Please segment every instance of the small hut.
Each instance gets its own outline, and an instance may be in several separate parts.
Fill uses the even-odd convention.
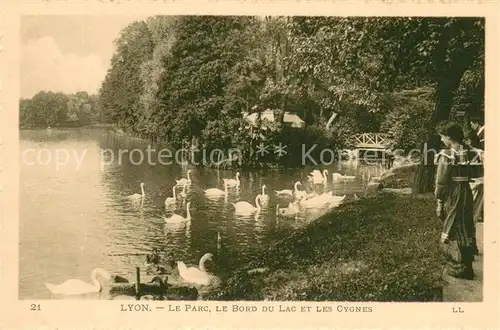
[[[303,120],[297,115],[290,112],[284,112],[283,119],[283,124],[286,126],[296,128],[301,128],[305,127],[305,121]],[[275,110],[271,109],[267,109],[260,113],[260,119],[264,122],[275,123],[278,117]],[[256,127],[259,113],[255,112],[250,114],[246,113],[243,114],[245,120],[253,126]]]

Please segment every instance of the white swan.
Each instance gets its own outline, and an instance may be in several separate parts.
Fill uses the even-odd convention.
[[[278,191],[275,190],[275,193],[278,195],[288,195],[293,196],[294,192],[299,192],[300,190],[299,191],[298,187],[301,183],[302,182],[298,181],[294,183],[294,188],[293,190],[289,189],[286,189]]]
[[[208,272],[205,267],[205,263],[209,260],[213,260],[214,256],[210,253],[205,253],[207,254],[203,255],[199,262],[199,268],[195,267],[187,267],[183,261],[177,261],[177,265],[180,277],[186,282],[195,284],[204,285],[210,285],[214,277],[213,275]]]
[[[262,184],[261,199],[262,204],[267,204],[269,201],[269,195],[265,193],[266,188],[267,188],[265,184],[263,186]]]
[[[179,195],[181,198],[185,199],[187,196],[186,189],[186,185],[183,185],[183,189]]]
[[[102,289],[102,284],[98,281],[97,276],[100,275],[108,281],[111,280],[111,276],[106,270],[99,268],[95,268],[91,274],[92,284],[83,281],[78,279],[72,279],[68,280],[61,284],[57,285],[46,283],[45,282],[45,286],[54,294],[65,295],[77,295],[93,293],[99,293]]]
[[[181,178],[180,180],[176,180],[176,185],[189,185],[191,182],[191,178],[190,176],[191,170],[188,170],[187,173],[187,178]]]
[[[236,174],[236,179],[231,179],[223,178],[224,185],[233,186],[239,187],[240,185],[240,181],[239,176],[240,178],[240,174],[238,171]]]
[[[339,173],[333,173],[332,176],[334,181],[354,181],[356,177],[354,176],[343,175]]]
[[[140,186],[141,188],[141,194],[136,193],[128,196],[125,197],[132,200],[137,200],[142,198],[145,197],[144,186],[144,182],[141,182]]]
[[[245,214],[249,214],[257,212],[261,210],[261,195],[259,194],[255,197],[255,201],[256,207],[251,204],[245,201],[240,201],[236,203],[233,203],[236,213]]]
[[[176,198],[176,192],[175,185],[172,189],[173,197],[167,197],[165,201],[165,205],[168,205],[175,204],[177,199]]]
[[[191,201],[186,204],[186,217],[180,216],[182,215],[174,214],[168,218],[166,217],[164,218],[167,223],[181,223],[192,220],[191,219],[190,208]]]
[[[224,190],[223,190],[216,188],[211,188],[207,189],[204,191],[206,196],[209,197],[218,197],[227,196],[228,194],[228,186],[226,183],[224,186]]]
[[[299,213],[299,209],[295,202],[294,203],[290,202],[287,208],[279,208],[279,206],[277,203],[276,208],[276,215],[280,215],[286,217],[291,217],[295,216]]]
[[[318,170],[314,170],[308,178],[314,183],[312,184],[326,184],[327,182],[328,174],[328,170],[324,169],[322,173]]]

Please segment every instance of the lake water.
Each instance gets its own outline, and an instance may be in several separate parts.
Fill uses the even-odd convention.
[[[247,258],[253,248],[265,246],[282,237],[284,233],[306,224],[314,219],[321,210],[302,211],[297,219],[276,218],[275,209],[279,201],[272,190],[292,189],[295,181],[302,181],[306,190],[310,190],[306,178],[313,168],[303,168],[296,170],[241,171],[241,185],[239,191],[230,190],[228,199],[208,200],[202,190],[217,187],[222,189],[222,178],[234,178],[236,170],[220,170],[189,166],[151,164],[146,161],[140,164],[138,154],[133,158],[124,157],[118,162],[118,150],[139,148],[146,155],[146,142],[103,130],[94,129],[72,129],[68,130],[34,130],[21,132],[20,218],[20,299],[57,299],[44,286],[45,282],[57,284],[71,278],[77,278],[90,282],[90,273],[95,268],[100,267],[133,280],[135,267],[144,265],[145,257],[137,254],[150,252],[152,248],[175,253],[176,260],[182,260],[189,264],[196,264],[205,252],[217,253],[217,232],[221,235],[224,248],[240,260]],[[329,182],[326,190],[333,190],[338,195],[362,194],[369,175],[378,176],[382,171],[381,167],[361,165],[353,162],[320,167],[329,170]],[[165,210],[164,200],[171,195],[175,180],[185,176],[188,169],[192,170],[192,184],[186,192],[191,205],[192,220],[189,225],[173,225],[165,223],[164,217],[174,213],[185,215],[185,203],[179,201],[173,210]],[[263,184],[267,185],[267,192],[270,196],[269,206],[257,217],[235,215],[231,203],[241,200],[253,203]],[[335,172],[357,176],[354,182],[333,185],[331,175]],[[140,182],[145,182],[145,198],[143,203],[132,203],[123,197],[140,191]],[[57,169],[55,159],[58,152],[61,165]],[[64,154],[70,155],[69,160],[64,164]],[[114,163],[110,158],[113,151]]]

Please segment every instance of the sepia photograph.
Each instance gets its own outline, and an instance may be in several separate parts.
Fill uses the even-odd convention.
[[[485,17],[161,15],[151,16],[95,15],[22,15],[20,19],[19,72],[19,260],[18,295],[20,300],[125,300],[327,302],[483,302],[483,261],[485,113],[485,52],[486,22]]]

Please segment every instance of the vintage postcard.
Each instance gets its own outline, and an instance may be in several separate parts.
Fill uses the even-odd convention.
[[[0,328],[48,327],[291,328],[498,328],[498,241],[496,153],[498,115],[500,6],[496,3],[428,2],[255,2],[22,1],[3,6],[0,12],[0,141],[0,273]]]

